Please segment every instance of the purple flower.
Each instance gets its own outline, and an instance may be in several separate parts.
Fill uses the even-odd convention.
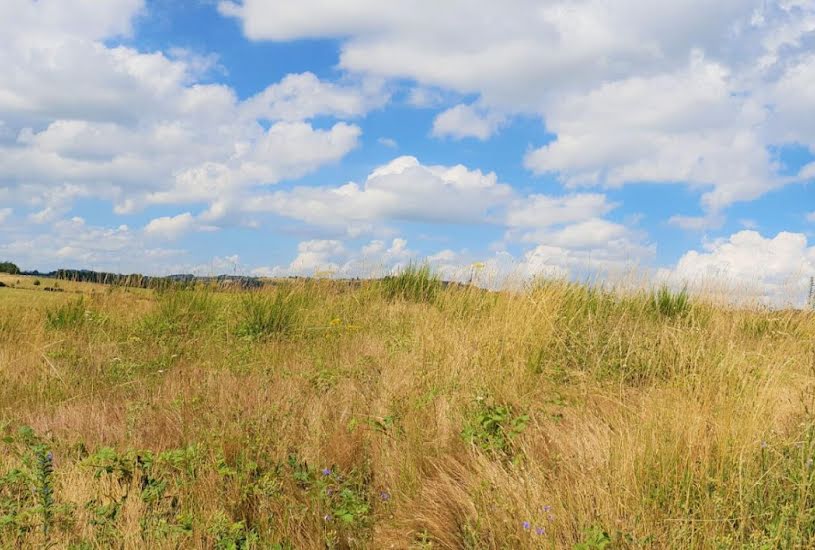
[[[390,498],[390,494],[386,491],[382,491],[380,494],[381,499],[384,501],[388,501]]]
[[[545,528],[541,527],[536,527],[535,531],[537,535],[544,535],[545,533]]]
[[[53,456],[52,452],[49,451],[46,456],[46,460],[49,462],[51,462],[53,460]]]
[[[528,530],[530,529],[530,525],[529,521],[525,521],[521,523],[524,530]]]
[[[327,476],[331,475],[332,471],[331,469],[327,467],[322,470],[322,474],[325,476]]]
[[[551,511],[552,507],[550,505],[546,505],[542,507],[544,512],[548,512]]]

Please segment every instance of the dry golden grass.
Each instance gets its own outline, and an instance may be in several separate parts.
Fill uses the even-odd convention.
[[[372,282],[354,286],[330,281],[291,282],[251,292],[198,289],[157,292],[60,282],[63,292],[46,292],[54,281],[0,275],[0,337],[0,535],[1,547],[109,548],[604,548],[811,547],[815,542],[815,391],[815,315],[806,312],[731,309],[696,298],[685,304],[674,293],[660,298],[646,292],[614,294],[557,281],[521,292],[487,292],[474,287],[438,287],[431,279]]]

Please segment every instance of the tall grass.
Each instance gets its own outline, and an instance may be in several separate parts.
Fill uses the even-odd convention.
[[[110,548],[809,548],[815,541],[815,313],[727,308],[667,288],[624,293],[560,281],[543,281],[521,292],[494,292],[463,285],[444,286],[425,266],[412,266],[388,279],[349,284],[329,281],[286,282],[255,291],[223,291],[202,288],[95,292],[93,286],[75,282],[67,293],[47,293],[28,285],[0,297],[0,547]]]
[[[407,300],[417,302],[430,302],[434,300],[442,288],[442,281],[431,269],[427,264],[419,265],[411,263],[395,274],[384,277],[380,282],[383,294],[387,299]]]
[[[254,339],[273,336],[283,336],[291,334],[295,331],[299,310],[302,306],[302,301],[297,293],[284,290],[279,290],[271,294],[262,291],[246,292],[241,301],[241,319],[238,329],[239,335]]]

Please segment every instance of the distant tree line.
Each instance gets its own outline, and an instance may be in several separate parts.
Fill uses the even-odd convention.
[[[0,262],[0,273],[16,274],[20,274],[20,269],[16,264],[6,261],[2,261],[4,262]]]
[[[248,288],[254,288],[262,286],[262,280],[252,277],[224,275],[210,277],[201,277],[190,274],[181,274],[165,276],[150,276],[139,274],[121,274],[89,270],[61,269],[49,272],[30,271],[22,272],[13,264],[9,264],[17,270],[8,272],[78,282],[87,282],[128,287],[157,289],[187,287],[202,284],[211,284],[223,287]]]

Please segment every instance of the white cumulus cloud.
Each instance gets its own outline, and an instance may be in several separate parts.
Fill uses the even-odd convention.
[[[734,297],[750,297],[779,305],[802,305],[810,276],[815,275],[815,246],[809,245],[806,236],[800,233],[781,232],[772,237],[765,237],[756,231],[743,230],[728,237],[707,242],[701,251],[691,250],[682,256],[671,273],[674,278],[694,284],[713,284],[718,283]]]

